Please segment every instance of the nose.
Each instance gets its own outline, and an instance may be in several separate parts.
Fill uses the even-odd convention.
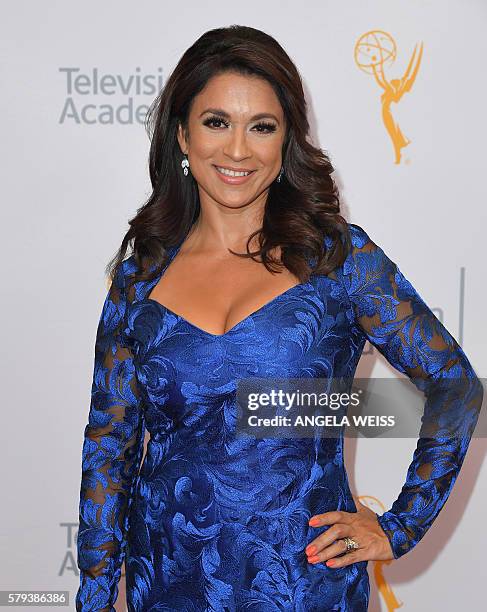
[[[229,130],[223,151],[225,155],[236,161],[245,159],[251,156],[251,153],[247,138],[247,134],[244,127],[238,127],[230,131]]]

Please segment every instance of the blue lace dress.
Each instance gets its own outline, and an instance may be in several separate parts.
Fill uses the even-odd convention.
[[[317,275],[285,291],[220,336],[204,331],[148,296],[160,278],[128,286],[127,277],[136,270],[133,255],[124,262],[106,297],[97,331],[91,403],[82,452],[82,474],[77,545],[80,585],[76,597],[76,610],[114,610],[122,564],[125,559],[128,611],[180,611],[311,612],[368,610],[369,584],[366,561],[335,569],[308,563],[304,548],[325,529],[308,526],[310,516],[334,510],[357,512],[349,487],[343,459],[343,437],[312,439],[242,439],[235,435],[236,380],[243,378],[353,377],[367,339],[398,369],[426,391],[425,414],[441,407],[442,397],[428,393],[427,381],[457,377],[479,381],[463,351],[397,267],[359,225],[349,224],[354,248],[342,265],[329,275]],[[459,472],[480,410],[479,390],[474,401],[462,402],[466,435],[457,439],[419,439],[403,488],[390,510],[378,517],[397,559],[409,551],[425,534],[444,505]],[[146,428],[151,435],[141,467]],[[167,268],[183,243],[171,249]]]

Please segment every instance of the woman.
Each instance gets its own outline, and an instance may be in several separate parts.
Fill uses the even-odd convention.
[[[421,539],[445,503],[462,464],[482,400],[476,385],[467,385],[475,400],[460,418],[467,429],[461,440],[420,438],[403,490],[391,510],[379,516],[352,498],[343,464],[343,436],[318,439],[242,438],[236,437],[236,381],[254,378],[352,377],[367,338],[393,365],[427,393],[426,413],[433,414],[446,396],[432,396],[427,383],[456,377],[468,382],[479,382],[466,356],[397,267],[360,226],[348,223],[339,215],[339,201],[328,156],[307,141],[309,128],[300,74],[281,46],[267,34],[249,27],[233,26],[207,32],[184,54],[148,115],[152,136],[149,165],[153,191],[147,203],[137,213],[113,264],[114,272],[97,331],[91,407],[84,440],[78,543],[79,589],[76,599],[77,610],[112,610],[124,559],[128,610],[287,610],[291,611],[367,610],[369,595],[367,561],[402,557]],[[151,434],[141,468],[145,427]],[[123,261],[129,241],[133,241],[133,253]]]

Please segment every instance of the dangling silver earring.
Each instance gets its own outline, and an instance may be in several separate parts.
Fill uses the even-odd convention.
[[[187,176],[188,175],[189,161],[187,157],[185,156],[182,161],[181,164],[185,176]]]
[[[279,174],[277,178],[277,182],[280,182],[281,180],[282,175],[283,177],[284,171],[283,167],[282,166]]]

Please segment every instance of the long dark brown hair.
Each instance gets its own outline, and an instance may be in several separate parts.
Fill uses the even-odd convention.
[[[130,244],[138,270],[132,281],[152,280],[160,273],[167,260],[167,249],[181,243],[199,216],[200,208],[198,186],[191,174],[184,176],[181,166],[183,156],[177,140],[178,123],[188,133],[188,118],[193,100],[213,76],[226,72],[262,77],[272,86],[283,108],[287,126],[282,155],[284,173],[280,182],[274,181],[269,188],[261,228],[248,237],[246,254],[231,252],[240,257],[259,257],[269,271],[278,271],[283,265],[303,282],[307,282],[311,273],[326,274],[342,264],[352,245],[347,224],[341,215],[338,189],[331,175],[334,169],[326,153],[308,142],[309,127],[305,97],[299,72],[285,51],[273,37],[253,27],[232,25],[207,31],[185,52],[148,111],[145,124],[150,140],[149,168],[152,192],[147,201],[129,222],[130,226],[117,253],[108,264],[106,271],[112,280]],[[269,254],[277,245],[281,247],[282,265]],[[256,234],[260,249],[250,254],[249,243]],[[332,240],[331,246],[326,248],[324,242],[325,234]],[[314,264],[310,267],[307,258],[313,258]]]

